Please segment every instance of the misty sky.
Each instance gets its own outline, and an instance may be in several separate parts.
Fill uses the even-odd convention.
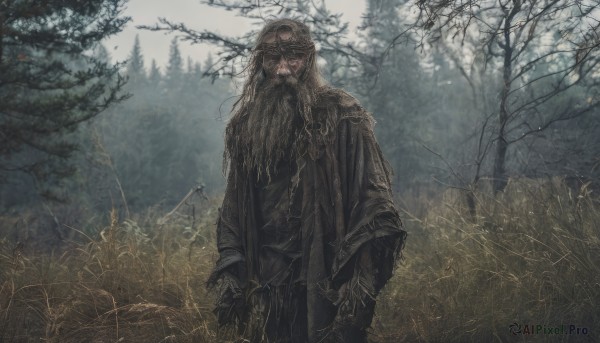
[[[166,35],[162,32],[152,32],[135,28],[136,25],[152,25],[157,23],[157,17],[164,17],[173,21],[186,23],[190,28],[198,30],[206,29],[213,30],[222,34],[234,36],[239,35],[251,29],[251,22],[244,18],[236,17],[235,13],[202,5],[198,0],[130,0],[124,15],[131,16],[132,20],[120,34],[106,41],[105,44],[114,60],[124,60],[129,56],[136,34],[139,34],[143,54],[146,60],[145,65],[150,67],[151,59],[155,59],[162,71],[168,60],[169,45],[174,35]],[[360,24],[361,16],[365,9],[365,0],[327,0],[326,4],[328,9],[335,13],[343,13],[342,20],[350,22],[350,30],[351,34],[355,32],[356,26]],[[196,45],[192,46],[187,43],[180,43],[180,48],[185,61],[189,55],[194,61],[204,62],[209,51],[216,51],[207,45]]]

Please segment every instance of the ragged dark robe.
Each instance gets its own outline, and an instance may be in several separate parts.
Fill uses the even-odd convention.
[[[232,273],[239,279],[247,305],[242,320],[243,334],[252,341],[276,340],[280,342],[310,342],[347,341],[354,336],[359,343],[364,339],[352,334],[354,328],[359,333],[369,326],[373,315],[375,297],[390,277],[406,235],[393,203],[390,182],[391,172],[374,137],[372,117],[348,93],[330,88],[323,91],[314,110],[317,118],[328,118],[336,129],[328,133],[328,138],[316,155],[306,154],[280,163],[270,181],[257,180],[255,173],[246,171],[233,157],[229,172],[226,193],[217,226],[219,259],[211,276],[214,282],[225,272]],[[264,320],[270,320],[284,317],[285,325],[293,326],[285,333],[296,338],[262,335],[256,331],[269,329]]]

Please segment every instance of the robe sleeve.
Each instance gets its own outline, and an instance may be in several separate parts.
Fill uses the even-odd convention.
[[[402,249],[406,236],[401,220],[393,202],[391,187],[391,169],[385,159],[374,137],[372,119],[362,108],[356,106],[352,115],[340,124],[340,137],[338,143],[338,157],[340,173],[342,197],[344,201],[345,232],[338,245],[333,265],[333,282],[339,286],[338,313],[335,320],[345,328],[356,327],[366,328],[370,325],[375,303],[375,297],[392,275],[393,269]]]
[[[243,239],[241,229],[239,211],[239,196],[238,187],[240,182],[237,171],[234,163],[231,163],[231,169],[229,170],[227,184],[224,199],[221,208],[220,207],[216,226],[217,238],[217,247],[219,255],[216,265],[208,279],[207,284],[212,287],[225,271],[233,275],[238,279],[243,279],[243,272],[245,259]]]
[[[361,107],[356,107],[352,115],[340,123],[337,151],[340,179],[340,191],[343,202],[344,231],[340,236],[332,268],[333,280],[347,281],[354,274],[350,263],[367,243],[374,245],[372,257],[378,265],[376,278],[378,291],[391,276],[394,263],[402,248],[406,235],[398,213],[393,202],[391,187],[391,170],[374,137],[372,119]]]

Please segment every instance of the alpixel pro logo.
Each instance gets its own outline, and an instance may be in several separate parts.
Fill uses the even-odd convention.
[[[588,335],[589,331],[587,327],[581,327],[576,325],[570,324],[564,324],[553,326],[544,325],[536,324],[526,324],[522,325],[515,322],[508,327],[512,335],[580,335]]]

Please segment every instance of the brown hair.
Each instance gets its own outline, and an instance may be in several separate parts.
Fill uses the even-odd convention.
[[[248,65],[245,70],[248,74],[248,79],[243,88],[242,96],[238,99],[234,105],[234,111],[248,103],[256,95],[256,87],[260,85],[264,76],[262,63],[264,55],[277,44],[281,44],[281,42],[269,44],[265,43],[267,37],[274,33],[277,37],[277,34],[283,32],[290,32],[292,35],[291,42],[307,52],[304,71],[300,74],[300,81],[319,86],[324,84],[316,63],[315,47],[311,37],[309,27],[303,23],[299,21],[291,19],[276,19],[268,22],[259,34]]]
[[[307,148],[310,155],[316,155],[317,144],[322,142],[318,139],[313,139],[313,128],[315,121],[313,117],[312,108],[316,102],[319,90],[325,85],[316,63],[315,47],[310,35],[310,31],[307,25],[299,21],[291,19],[277,19],[267,23],[259,34],[249,62],[244,71],[247,75],[247,79],[243,87],[242,93],[233,106],[231,119],[226,129],[224,160],[224,172],[233,160],[238,160],[245,169],[249,167],[263,168],[260,164],[266,162],[267,166],[273,162],[269,157],[261,159],[256,158],[257,152],[249,153],[248,149],[259,149],[255,147],[248,147],[247,131],[242,128],[249,121],[248,117],[259,101],[264,101],[268,95],[261,94],[265,89],[266,78],[263,68],[263,58],[265,54],[281,52],[282,46],[287,53],[301,53],[304,57],[304,67],[298,76],[298,82],[301,86],[298,90],[298,98],[296,109],[302,121],[301,127],[294,143],[296,153]],[[288,31],[291,35],[290,40],[282,41],[277,34]],[[276,38],[276,42],[270,43],[265,42],[274,34]]]

